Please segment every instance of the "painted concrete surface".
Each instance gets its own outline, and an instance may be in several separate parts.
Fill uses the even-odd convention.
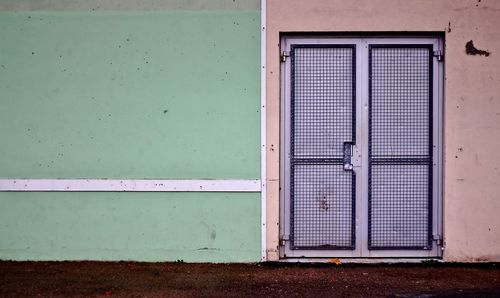
[[[0,6],[0,13],[0,99],[2,106],[0,110],[0,178],[16,178],[217,179],[258,179],[260,175],[260,114],[259,39],[260,13],[247,3],[228,1],[162,1],[158,5],[150,1],[1,1]],[[188,193],[58,192],[0,192],[0,259],[29,260],[113,260],[215,262],[253,262],[260,260],[260,193]]]
[[[0,3],[0,10],[9,10],[13,11],[28,10],[48,10],[52,11],[56,10],[60,11],[79,10],[90,10],[94,11],[103,10],[234,10],[243,9],[258,10],[260,7],[260,0],[2,0]]]
[[[270,259],[277,259],[279,206],[279,41],[280,33],[298,32],[438,32],[445,35],[445,44],[444,187],[444,238],[445,242],[444,261],[500,261],[500,160],[497,149],[500,145],[500,61],[497,57],[500,53],[500,41],[497,36],[500,25],[500,2],[491,0],[475,1],[430,1],[369,0],[347,1],[313,0],[309,1],[291,0],[268,0],[267,13],[267,187],[267,235],[268,255]],[[490,56],[466,54],[465,48],[470,39],[478,49],[490,51]]]
[[[260,142],[259,11],[232,11],[96,12],[0,12],[0,92],[2,107],[0,111],[0,178],[91,178],[258,179],[260,175]]]
[[[57,193],[0,193],[0,260],[115,260],[170,261],[182,260],[188,262],[254,262],[260,260],[260,193]]]

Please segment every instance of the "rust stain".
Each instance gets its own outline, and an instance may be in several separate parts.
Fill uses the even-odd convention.
[[[322,197],[319,201],[320,209],[325,210],[325,211],[329,209],[329,207],[326,197]]]

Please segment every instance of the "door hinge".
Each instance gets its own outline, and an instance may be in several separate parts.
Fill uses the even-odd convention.
[[[281,246],[285,246],[287,241],[289,241],[290,240],[289,235],[282,235],[280,238],[280,244]]]
[[[291,56],[290,55],[290,52],[288,51],[282,51],[281,56],[281,62],[286,62],[287,57]]]
[[[434,234],[433,236],[433,240],[435,241],[438,246],[442,246],[443,244],[443,240],[442,235],[438,234]]]
[[[444,57],[444,53],[443,55],[442,51],[438,50],[439,51],[434,51],[433,54],[434,57],[437,57],[437,60],[441,62],[442,60],[443,62]]]

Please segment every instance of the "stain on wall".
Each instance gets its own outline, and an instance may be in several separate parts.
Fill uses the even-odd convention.
[[[490,54],[490,52],[483,50],[477,49],[474,45],[472,40],[471,40],[467,42],[465,46],[465,50],[466,54],[471,55],[482,55],[488,57]]]

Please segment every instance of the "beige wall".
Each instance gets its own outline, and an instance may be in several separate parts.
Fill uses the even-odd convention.
[[[444,259],[448,261],[500,261],[500,58],[500,0],[478,0],[472,1],[446,0],[357,0],[353,1],[333,0],[268,0],[267,9],[267,177],[268,188],[267,217],[267,233],[268,255],[269,259],[277,259],[279,205],[279,33],[292,32],[374,32],[378,31],[441,32],[445,33],[444,164],[444,234],[445,244]],[[465,44],[473,39],[475,47],[491,51],[490,57],[465,54]]]

